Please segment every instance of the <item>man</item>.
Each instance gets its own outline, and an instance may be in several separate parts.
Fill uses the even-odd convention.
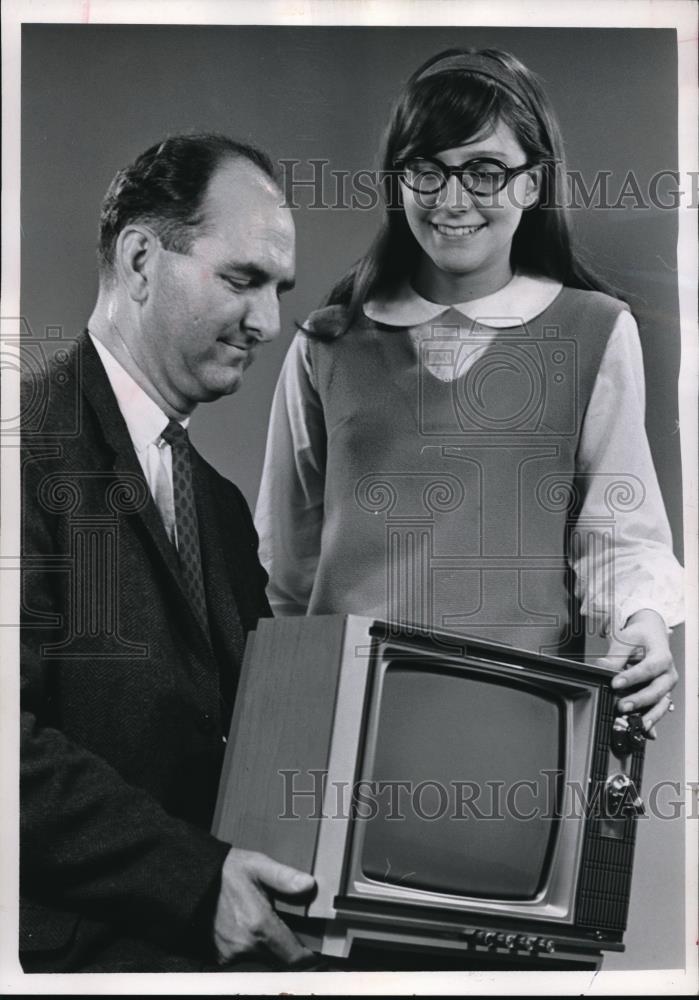
[[[170,137],[117,174],[104,200],[100,227],[98,299],[87,329],[71,350],[57,351],[44,374],[25,381],[25,413],[36,415],[36,399],[42,406],[39,424],[26,420],[23,439],[22,762],[20,957],[25,971],[188,971],[239,963],[253,951],[286,966],[308,961],[309,954],[273,911],[270,895],[310,892],[313,879],[260,854],[235,850],[209,833],[245,634],[259,616],[269,615],[250,514],[239,490],[215,472],[189,444],[185,428],[196,405],[236,391],[257,347],[279,334],[279,295],[294,283],[294,229],[265,154],[219,135]]]

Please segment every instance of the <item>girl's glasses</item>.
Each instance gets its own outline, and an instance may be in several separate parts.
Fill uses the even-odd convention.
[[[456,176],[465,190],[476,197],[489,197],[502,190],[513,176],[532,168],[533,164],[527,163],[512,168],[494,158],[479,158],[470,160],[458,166],[451,167],[437,159],[422,157],[413,157],[395,164],[402,182],[424,200],[437,199],[446,186],[450,177]]]

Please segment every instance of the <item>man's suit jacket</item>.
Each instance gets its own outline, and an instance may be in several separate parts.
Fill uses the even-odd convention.
[[[247,505],[240,492],[191,449],[211,636],[201,628],[184,591],[175,551],[164,530],[103,367],[86,334],[23,385],[25,422],[23,434],[22,620],[21,883],[20,953],[25,970],[99,968],[102,952],[113,967],[148,969],[189,968],[187,961],[210,958],[212,917],[227,847],[208,834],[245,636],[258,617],[270,614],[264,591],[267,578],[257,559],[257,539]]]

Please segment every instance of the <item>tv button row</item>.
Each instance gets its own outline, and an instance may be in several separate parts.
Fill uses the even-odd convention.
[[[510,951],[544,952],[553,953],[556,949],[555,942],[551,939],[527,935],[480,930],[473,932],[466,932],[467,936],[472,937],[474,944],[481,945],[491,948],[505,948]]]

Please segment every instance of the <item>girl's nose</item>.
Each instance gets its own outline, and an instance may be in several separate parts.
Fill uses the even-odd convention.
[[[474,202],[471,193],[464,186],[456,175],[452,175],[448,180],[445,188],[443,191],[443,204],[449,208],[467,210],[471,208]]]

